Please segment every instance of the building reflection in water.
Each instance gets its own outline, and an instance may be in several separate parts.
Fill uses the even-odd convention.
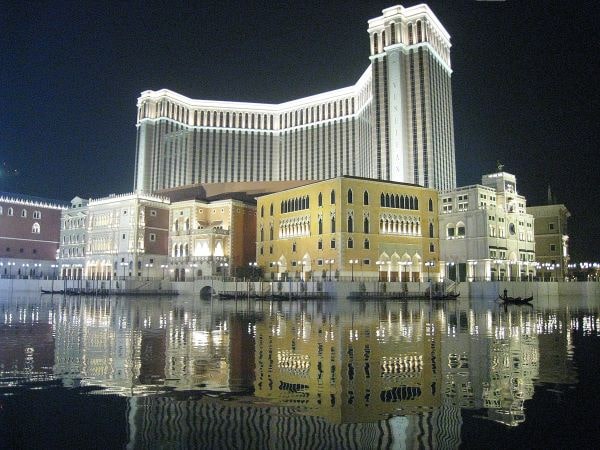
[[[206,302],[186,299],[43,298],[39,299],[15,298],[0,301],[0,361],[4,383],[8,378],[25,380],[60,379],[65,386],[91,385],[104,387],[103,393],[116,393],[130,397],[128,413],[131,446],[144,446],[144,442],[172,442],[181,439],[199,446],[208,445],[207,439],[245,439],[249,446],[265,446],[274,440],[297,447],[317,438],[322,445],[357,447],[375,442],[379,448],[393,442],[408,446],[459,445],[462,421],[461,408],[482,410],[489,419],[513,426],[526,420],[524,403],[533,397],[535,383],[574,383],[576,374],[572,362],[572,329],[598,329],[598,313],[580,318],[572,317],[568,309],[540,311],[530,308],[502,308],[473,301],[429,305],[425,302],[353,304],[342,299],[331,303]]]

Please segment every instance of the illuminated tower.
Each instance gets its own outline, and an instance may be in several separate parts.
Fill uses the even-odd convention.
[[[412,183],[443,190],[454,188],[456,183],[451,86],[450,47],[449,35],[426,4],[407,8],[396,6],[385,9],[382,16],[369,20],[373,101],[372,161],[375,178]]]
[[[407,8],[397,6],[383,10],[383,15],[369,21],[371,64],[354,85],[278,104],[265,104],[191,99],[166,89],[143,92],[138,100],[137,140],[135,189],[150,192],[200,183],[259,182],[298,180],[322,180],[347,175],[410,183],[443,190],[455,189],[455,165],[450,74],[450,43],[448,34],[426,4]]]

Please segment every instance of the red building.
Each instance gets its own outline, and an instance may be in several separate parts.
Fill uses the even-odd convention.
[[[60,202],[32,196],[0,192],[0,277],[41,278],[54,275],[60,233],[61,213],[67,206]]]

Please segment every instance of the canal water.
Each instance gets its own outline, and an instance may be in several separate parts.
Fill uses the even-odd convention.
[[[501,306],[496,300],[463,298],[455,301],[354,302],[345,298],[310,302],[274,302],[250,300],[203,300],[183,297],[159,298],[20,296],[16,293],[0,293],[0,449],[94,448],[311,449],[516,448],[599,448],[600,360],[600,300],[583,298],[535,298],[532,306]]]

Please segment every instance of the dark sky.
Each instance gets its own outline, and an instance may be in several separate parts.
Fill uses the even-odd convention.
[[[132,191],[134,174],[136,101],[142,90],[168,88],[192,98],[265,102],[281,102],[354,84],[369,64],[367,22],[395,2],[314,1],[273,2],[229,1],[171,2],[36,2],[8,0],[0,12],[0,190],[68,200],[76,195],[95,197]],[[454,116],[458,185],[479,183],[482,174],[494,172],[498,160],[517,178],[519,192],[527,197],[529,205],[545,204],[549,183],[558,201],[566,204],[573,216],[570,222],[571,252],[576,260],[599,258],[600,226],[600,205],[598,141],[599,74],[595,66],[600,58],[599,8],[596,2],[570,1],[433,1],[428,3],[451,35]],[[404,7],[419,3],[406,1]]]

